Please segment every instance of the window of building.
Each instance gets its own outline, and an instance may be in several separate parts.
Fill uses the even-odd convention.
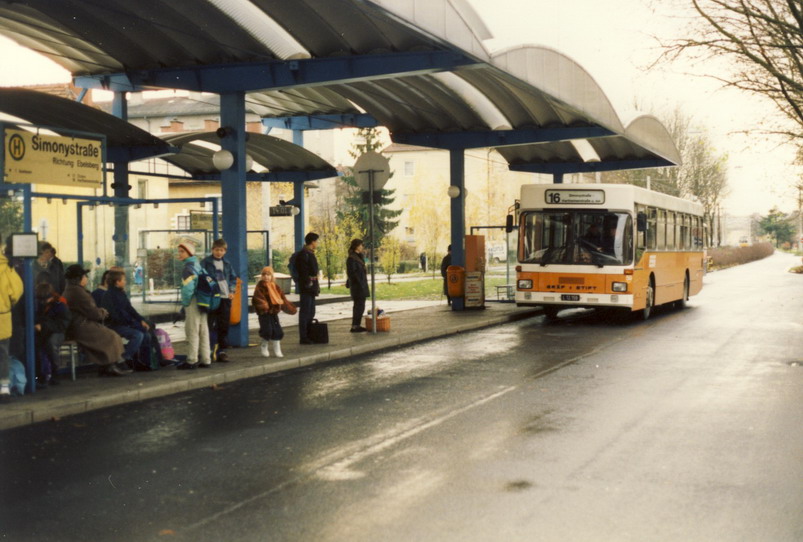
[[[184,215],[176,215],[176,230],[189,230],[191,222],[190,219],[190,214]]]
[[[147,179],[138,179],[137,186],[137,199],[147,199]]]
[[[415,172],[415,162],[413,161],[405,161],[404,164],[404,176],[411,177],[409,176],[414,176]]]
[[[213,198],[217,200],[217,206],[218,212],[222,212],[222,198],[221,194],[217,193],[211,194],[205,194],[204,197],[207,198]],[[203,210],[213,211],[213,202],[205,200]]]

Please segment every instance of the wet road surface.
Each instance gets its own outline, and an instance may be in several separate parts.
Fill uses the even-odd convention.
[[[565,311],[554,325],[539,318],[460,335],[399,350],[101,411],[0,433],[0,536],[15,540],[285,540],[291,541],[390,540],[803,540],[803,433],[798,429],[803,410],[803,304],[800,276],[785,273],[791,258],[779,254],[763,261],[707,276],[704,291],[683,311],[662,309],[646,324],[588,311]]]

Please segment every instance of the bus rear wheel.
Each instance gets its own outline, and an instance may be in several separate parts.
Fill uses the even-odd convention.
[[[654,306],[655,294],[654,280],[651,277],[646,293],[646,305],[641,311],[641,320],[648,320],[652,312]]]
[[[687,302],[689,297],[689,292],[690,288],[689,279],[688,274],[684,280],[683,297],[675,303],[678,309],[684,309],[688,306]]]

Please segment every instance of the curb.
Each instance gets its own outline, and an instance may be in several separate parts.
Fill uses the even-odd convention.
[[[35,396],[36,404],[27,404],[23,401],[0,407],[0,431],[51,420],[56,421],[67,416],[84,413],[99,409],[161,397],[204,388],[212,388],[232,382],[349,358],[354,356],[384,351],[421,342],[525,319],[541,313],[540,309],[526,309],[517,312],[498,315],[480,320],[411,331],[394,336],[376,337],[370,342],[331,349],[323,352],[312,352],[306,355],[281,358],[268,358],[272,361],[248,366],[233,365],[220,372],[216,371],[209,374],[192,374],[189,379],[186,371],[159,373],[159,381],[150,382],[144,381],[137,382],[134,388],[112,389],[93,386],[87,394],[74,397],[60,397],[55,394],[44,399]]]

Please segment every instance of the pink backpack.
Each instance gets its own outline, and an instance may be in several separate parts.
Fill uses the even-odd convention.
[[[162,329],[157,328],[155,331],[159,344],[162,356],[165,361],[173,360],[175,356],[170,337],[166,331]]]

